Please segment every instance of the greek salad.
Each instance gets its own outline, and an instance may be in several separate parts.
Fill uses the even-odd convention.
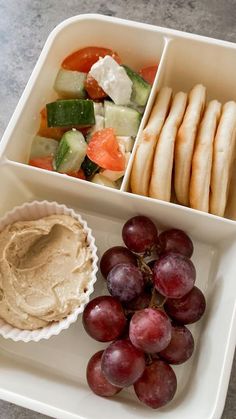
[[[121,59],[117,53],[107,48],[97,47],[86,47],[75,52],[64,59],[55,81],[54,88],[58,95],[58,100],[47,104],[40,114],[40,128],[33,140],[30,153],[29,164],[38,168],[54,171],[114,188],[119,188],[130,157],[133,145],[157,70],[157,65],[146,67],[137,72],[122,63]]]

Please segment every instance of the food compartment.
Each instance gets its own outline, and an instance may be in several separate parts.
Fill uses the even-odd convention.
[[[194,85],[200,83],[206,86],[207,90],[207,101],[217,99],[223,103],[230,100],[236,100],[236,88],[233,82],[234,78],[234,70],[236,63],[236,48],[234,44],[226,43],[205,38],[197,39],[180,37],[174,39],[168,44],[167,58],[162,68],[163,74],[162,84],[173,88],[174,93],[181,91],[189,92]]]
[[[213,40],[204,38],[200,39],[193,36],[184,38],[180,33],[179,36],[171,38],[166,47],[165,56],[162,63],[158,77],[158,90],[163,87],[168,86],[172,89],[174,95],[179,92],[186,92],[188,95],[195,85],[201,84],[206,87],[206,105],[213,100],[219,101],[223,105],[229,101],[236,101],[236,88],[233,82],[234,70],[236,63],[236,49],[234,45],[226,42]],[[227,204],[224,216],[234,220],[236,219],[236,192],[234,178],[235,180],[235,159],[232,165],[232,173]],[[141,131],[138,136],[133,154],[133,159],[129,162],[129,167],[123,182],[123,190],[131,191],[131,181],[130,179],[135,152],[141,140]],[[173,186],[173,176],[172,181],[171,202],[178,203]],[[174,154],[174,159],[173,168],[175,164],[176,140],[175,135]],[[187,108],[188,101],[183,116],[180,121],[178,127],[180,127]],[[198,125],[198,129],[204,114],[202,113]],[[216,125],[216,129],[219,125],[219,118]],[[165,121],[169,113],[167,112]],[[222,115],[222,107],[220,115]],[[185,205],[182,201],[182,205]]]
[[[4,180],[0,186],[2,200],[0,215],[26,201],[46,199],[63,203],[79,212],[93,230],[100,256],[107,248],[121,243],[121,230],[125,221],[134,215],[144,214],[152,218],[160,229],[174,227],[184,229],[194,241],[195,248],[193,261],[197,269],[196,285],[201,288],[207,298],[207,310],[202,320],[190,327],[195,339],[196,345],[193,356],[185,365],[174,367],[178,381],[178,391],[173,402],[158,412],[168,418],[199,419],[219,418],[222,412],[227,388],[235,343],[235,289],[233,257],[236,249],[235,236],[235,223],[206,214],[196,212],[184,207],[104,187],[25,165],[32,139],[39,125],[39,111],[45,103],[56,98],[52,91],[52,86],[62,59],[74,50],[96,41],[96,45],[106,46],[123,53],[127,64],[136,69],[141,65],[149,65],[155,50],[156,58],[160,58],[163,50],[169,53],[163,55],[152,93],[149,99],[149,107],[153,102],[155,91],[168,82],[167,77],[174,82],[174,77],[165,72],[171,65],[169,52],[174,44],[189,43],[189,39],[183,40],[181,34],[170,35],[175,39],[169,41],[164,38],[165,30],[114,20],[94,16],[73,19],[60,25],[50,37],[8,128],[1,146],[2,160],[0,166],[0,175]],[[61,419],[76,418],[96,419],[99,408],[103,413],[104,419],[110,419],[112,410],[114,419],[124,416],[128,419],[141,418],[154,418],[159,413],[140,404],[131,389],[124,390],[115,398],[109,400],[97,397],[90,391],[86,383],[86,367],[89,357],[104,346],[92,341],[84,331],[79,317],[76,324],[59,336],[45,342],[25,344],[0,338],[1,355],[0,366],[0,392],[1,398]],[[99,276],[94,295],[107,293],[104,281]],[[190,45],[200,44],[198,50],[201,57],[201,46],[207,44],[216,47],[213,42],[191,40]],[[150,107],[145,113],[142,122],[144,126]],[[123,38],[129,39],[129,44],[124,46]],[[172,59],[178,60],[173,51]],[[124,182],[122,190],[128,190]],[[189,84],[183,77],[183,83]]]
[[[194,242],[194,250],[193,261],[197,270],[197,279],[196,284],[204,292],[207,302],[207,309],[203,319],[189,327],[193,333],[196,344],[193,356],[186,364],[174,367],[178,382],[178,391],[173,401],[161,411],[168,418],[175,417],[199,419],[212,417],[214,405],[220,415],[223,405],[218,403],[217,392],[226,390],[233,354],[235,338],[233,328],[235,319],[233,313],[235,287],[233,257],[236,248],[235,237],[235,225],[230,222],[216,223],[215,217],[210,217],[207,224],[205,220],[187,209],[183,217],[183,210],[178,213],[178,208],[156,201],[152,205],[141,197],[107,189],[103,191],[103,201],[101,203],[99,187],[95,190],[91,184],[78,188],[77,180],[61,178],[59,183],[57,174],[51,176],[45,171],[38,177],[38,172],[17,163],[8,163],[0,166],[0,174],[4,181],[0,186],[2,199],[1,216],[12,207],[26,201],[37,199],[57,200],[78,211],[87,222],[93,231],[100,256],[110,246],[122,244],[121,233],[122,226],[129,217],[139,214],[144,214],[152,218],[159,230],[170,227],[182,228],[190,235]],[[136,398],[131,388],[123,390],[117,397],[109,400],[97,397],[87,387],[85,375],[87,362],[91,355],[105,346],[93,340],[84,332],[80,316],[77,322],[58,336],[38,343],[30,343],[14,342],[1,338],[0,383],[2,398],[30,407],[32,402],[35,409],[59,418],[77,418],[96,419],[98,409],[102,409],[104,418],[109,419],[111,410],[115,419],[125,414],[127,419],[148,417],[153,419],[158,413],[142,405]],[[107,293],[105,281],[99,276],[95,289],[95,296]],[[224,382],[226,386],[221,387],[223,368],[225,368]]]
[[[94,17],[80,18],[79,17],[63,23],[51,34],[41,54],[37,67],[28,84],[19,105],[7,131],[4,138],[4,146],[2,146],[2,153],[7,159],[17,161],[23,163],[27,163],[29,158],[32,141],[39,129],[40,123],[40,111],[44,108],[46,104],[56,100],[58,96],[53,89],[54,83],[62,62],[67,56],[75,51],[88,46],[96,46],[109,48],[118,53],[123,63],[136,71],[144,67],[152,65],[160,62],[166,41],[163,34],[154,30],[143,27],[139,27],[132,23],[128,25],[124,22],[118,22],[114,23],[105,18],[99,18]],[[126,160],[128,159],[132,148],[133,139],[130,138],[130,145],[125,146],[125,154]],[[114,116],[112,110],[110,110],[111,119]],[[130,122],[137,125],[136,120]],[[61,139],[62,132],[58,134]],[[42,136],[47,136],[47,134],[39,134]],[[20,115],[18,114],[20,106]]]

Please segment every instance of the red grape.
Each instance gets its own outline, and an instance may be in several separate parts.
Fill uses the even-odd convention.
[[[192,335],[190,331],[184,326],[179,326],[175,325],[177,326],[172,326],[172,335],[171,340],[168,346],[158,354],[162,358],[169,363],[174,364],[181,364],[188,360],[191,356],[193,352],[194,348],[194,340]]]
[[[158,237],[158,233],[155,224],[148,218],[144,216],[135,216],[127,221],[124,225],[122,230],[122,234],[123,240],[126,246],[132,251],[139,253],[143,253],[149,250],[157,243]]]
[[[202,292],[198,287],[194,286],[192,290],[181,298],[177,299],[168,298],[164,306],[165,309],[168,315],[179,323],[182,324],[188,324],[193,323],[199,320],[205,312],[206,304],[205,298]]]
[[[123,340],[119,340],[110,344],[103,354],[101,367],[103,373],[109,382],[114,385],[120,387],[127,387],[135,382],[142,374],[144,370],[145,366],[145,360],[144,353],[138,349],[134,347],[130,341],[125,339]]]
[[[98,341],[105,342],[111,341],[115,339],[120,336],[124,329],[126,324],[126,319],[120,302],[116,299],[110,296],[100,296],[92,300],[87,304],[83,313],[83,324],[86,331],[91,337]]]
[[[153,353],[158,352],[162,350],[167,347],[170,342],[171,338],[171,324],[169,319],[163,311],[156,309],[151,308],[147,308],[136,312],[132,317],[130,322],[129,335],[130,339],[134,346],[148,353]]]
[[[125,303],[122,305],[126,308],[125,309],[133,311],[140,310],[148,307],[152,296],[150,291],[146,290],[144,290],[139,296],[126,303]]]
[[[184,231],[176,229],[171,229],[163,232],[159,235],[159,242],[161,246],[163,252],[170,251],[180,253],[187,257],[191,257],[193,253],[193,245],[192,241],[189,237]]]
[[[101,272],[105,279],[106,277],[107,279],[108,274],[113,267],[118,264],[123,263],[130,263],[134,265],[137,265],[137,261],[135,255],[128,249],[122,246],[116,246],[107,250],[103,255],[100,262],[100,268]]]
[[[130,301],[135,298],[139,296],[142,292],[144,288],[144,281],[142,273],[139,268],[131,264],[119,264],[112,268],[108,275],[107,280],[107,286],[109,291],[111,295],[118,298],[121,302],[125,302]]]
[[[176,376],[172,368],[165,362],[161,360],[156,360],[151,364],[146,366],[143,374],[134,384],[134,389],[136,394],[140,401],[141,401],[150,407],[154,409],[159,408],[165,405],[172,400],[175,394],[177,387],[177,381]]]
[[[196,271],[194,266],[190,259],[183,255],[178,253],[171,252],[167,252],[155,263],[154,268],[154,278],[153,278],[156,289],[163,295],[170,298],[180,298],[189,292],[193,287],[195,282],[196,276]]]
[[[102,396],[109,397],[114,395],[121,391],[121,388],[113,385],[107,380],[102,372],[101,367],[101,361],[102,355],[104,351],[99,351],[92,356],[88,363],[86,372],[88,385],[94,393],[100,396]]]

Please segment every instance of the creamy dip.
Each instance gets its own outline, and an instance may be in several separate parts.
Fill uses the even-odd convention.
[[[87,242],[85,233],[81,224],[72,217],[65,215],[52,215],[33,221],[20,221],[9,225],[0,232],[0,317],[13,326],[22,329],[32,330],[47,326],[50,322],[60,320],[70,314],[76,307],[80,306],[83,301],[92,270],[92,260],[91,251]]]

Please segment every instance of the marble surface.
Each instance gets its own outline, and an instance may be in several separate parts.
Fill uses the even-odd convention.
[[[65,1],[57,0],[0,0],[0,46],[1,50],[0,69],[0,84],[1,100],[0,123],[0,137],[1,137],[36,62],[38,56],[50,31],[61,21],[71,16],[84,13],[97,13],[129,19],[167,27],[236,42],[236,27],[235,22],[236,0],[187,0],[178,0],[174,1],[168,0],[120,0],[116,1],[94,0],[69,0]],[[47,417],[0,400],[0,419],[46,419]],[[225,406],[222,419],[236,419],[236,360],[235,358]]]

